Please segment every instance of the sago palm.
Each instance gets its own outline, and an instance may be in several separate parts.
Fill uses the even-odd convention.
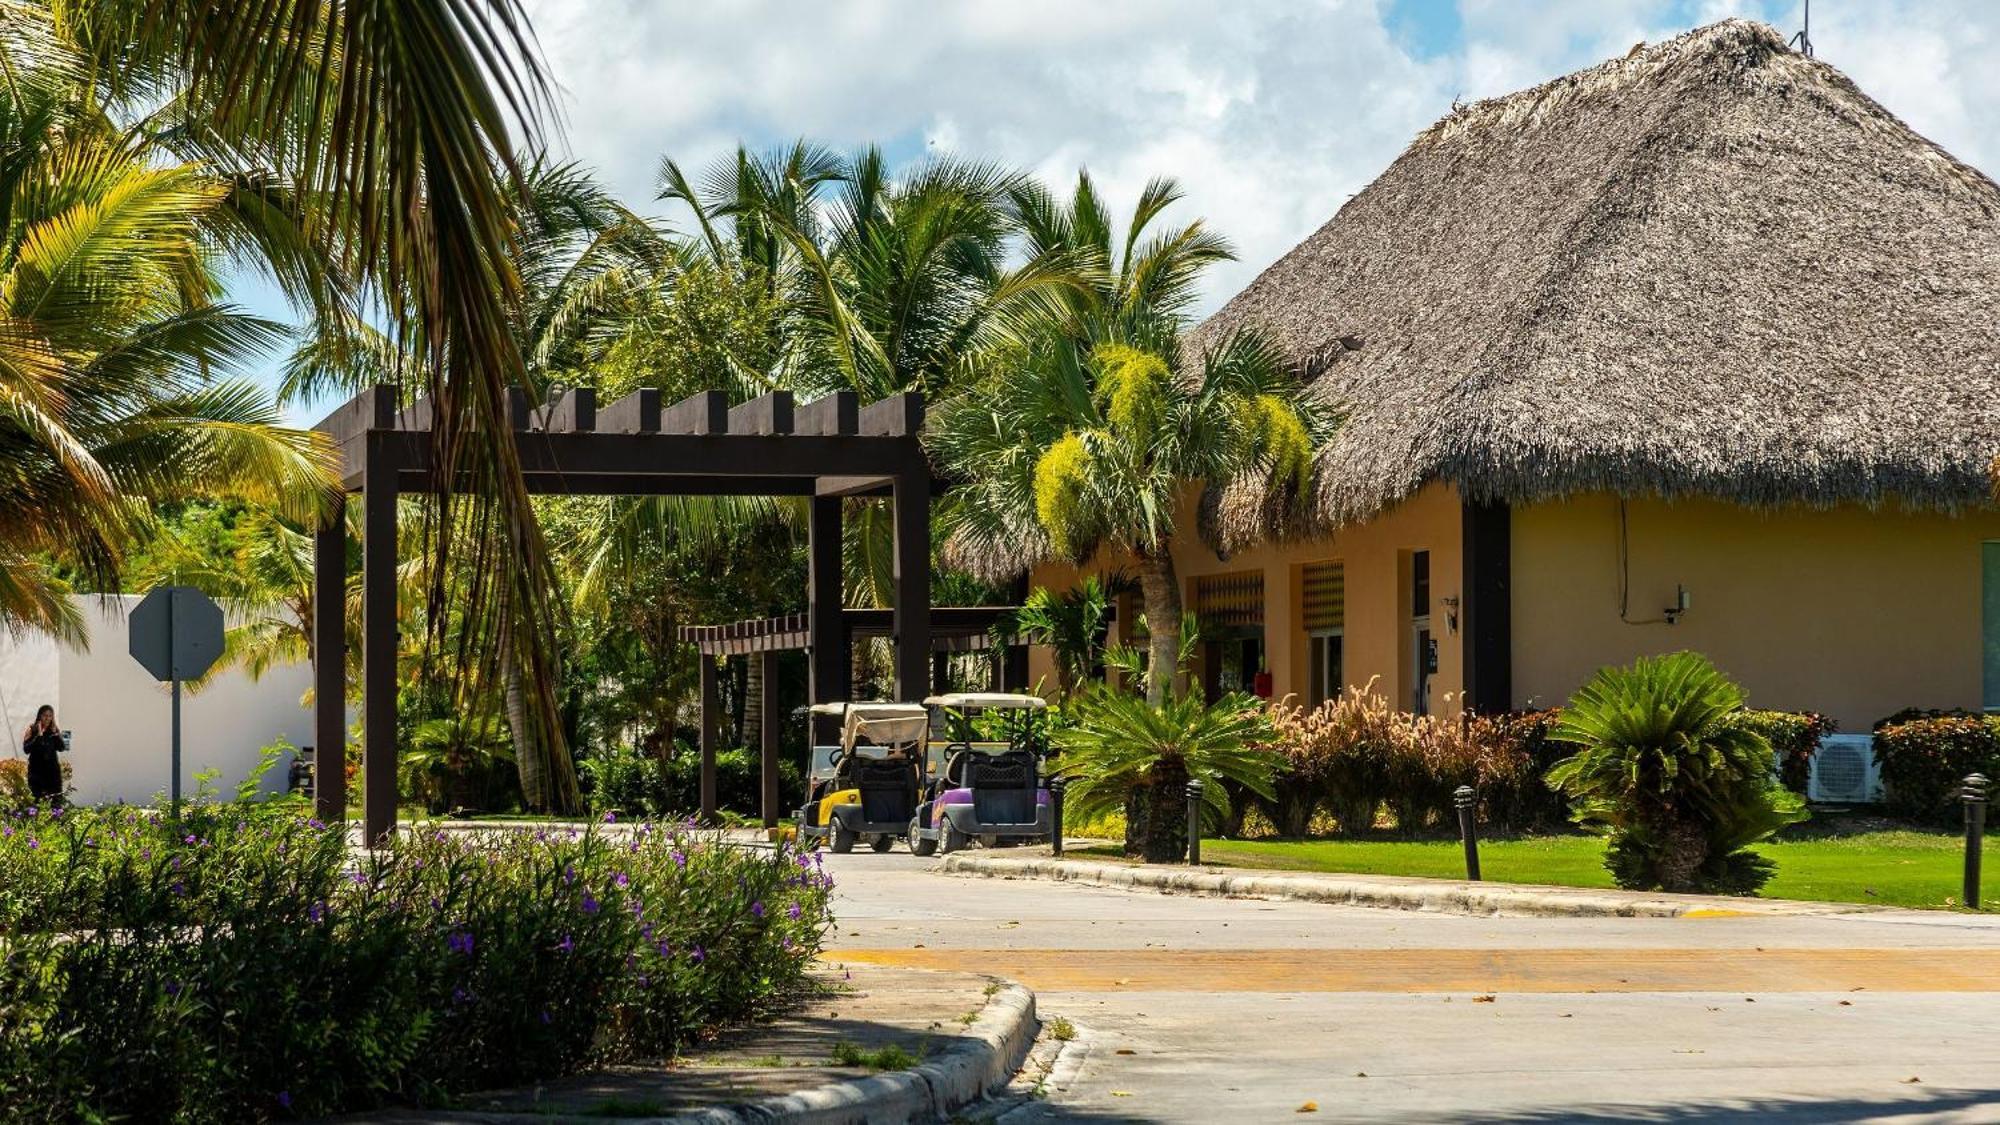
[[[1566,705],[1548,737],[1580,747],[1576,753],[1550,769],[1546,781],[1570,798],[1576,820],[1608,830],[1611,838],[1606,864],[1621,885],[1640,889],[1754,891],[1769,875],[1769,864],[1742,849],[1805,817],[1802,803],[1775,780],[1772,748],[1762,736],[1736,721],[1744,707],[1743,691],[1698,653],[1684,652],[1641,658],[1630,666],[1601,669]]]
[[[1149,862],[1171,862],[1186,852],[1185,790],[1190,779],[1203,781],[1202,801],[1218,817],[1229,811],[1226,782],[1271,800],[1276,756],[1260,744],[1270,741],[1270,723],[1260,700],[1234,693],[1210,705],[1194,696],[1180,696],[1156,707],[1135,696],[1100,686],[1074,700],[1074,722],[1054,734],[1061,752],[1059,773],[1068,779],[1066,802],[1080,823],[1121,810],[1127,814],[1126,851],[1139,853]]]

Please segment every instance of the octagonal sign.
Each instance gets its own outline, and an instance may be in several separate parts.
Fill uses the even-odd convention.
[[[205,594],[192,587],[170,586],[153,588],[132,611],[127,622],[130,654],[159,681],[192,680],[204,674],[221,655],[224,641],[224,618],[221,608]]]

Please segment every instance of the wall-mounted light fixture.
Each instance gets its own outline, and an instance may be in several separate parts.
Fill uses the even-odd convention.
[[[1689,610],[1691,606],[1691,596],[1685,586],[1677,584],[1675,604],[1665,608],[1663,614],[1665,622],[1670,625],[1675,624],[1680,616]]]
[[[1459,625],[1459,613],[1460,599],[1456,596],[1450,596],[1440,599],[1440,604],[1444,607],[1448,632],[1454,635],[1458,633]]]

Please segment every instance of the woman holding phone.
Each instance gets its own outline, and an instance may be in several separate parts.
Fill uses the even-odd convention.
[[[58,803],[63,796],[63,783],[58,754],[66,749],[62,733],[57,724],[53,706],[44,704],[38,709],[35,719],[23,737],[22,750],[28,761],[27,778],[30,791],[36,803]]]

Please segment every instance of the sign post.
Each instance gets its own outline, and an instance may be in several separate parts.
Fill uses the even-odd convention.
[[[224,620],[220,606],[197,589],[183,586],[155,587],[133,610],[128,621],[130,654],[157,680],[170,683],[172,776],[170,790],[173,817],[178,820],[182,789],[181,681],[203,676],[223,652]]]

